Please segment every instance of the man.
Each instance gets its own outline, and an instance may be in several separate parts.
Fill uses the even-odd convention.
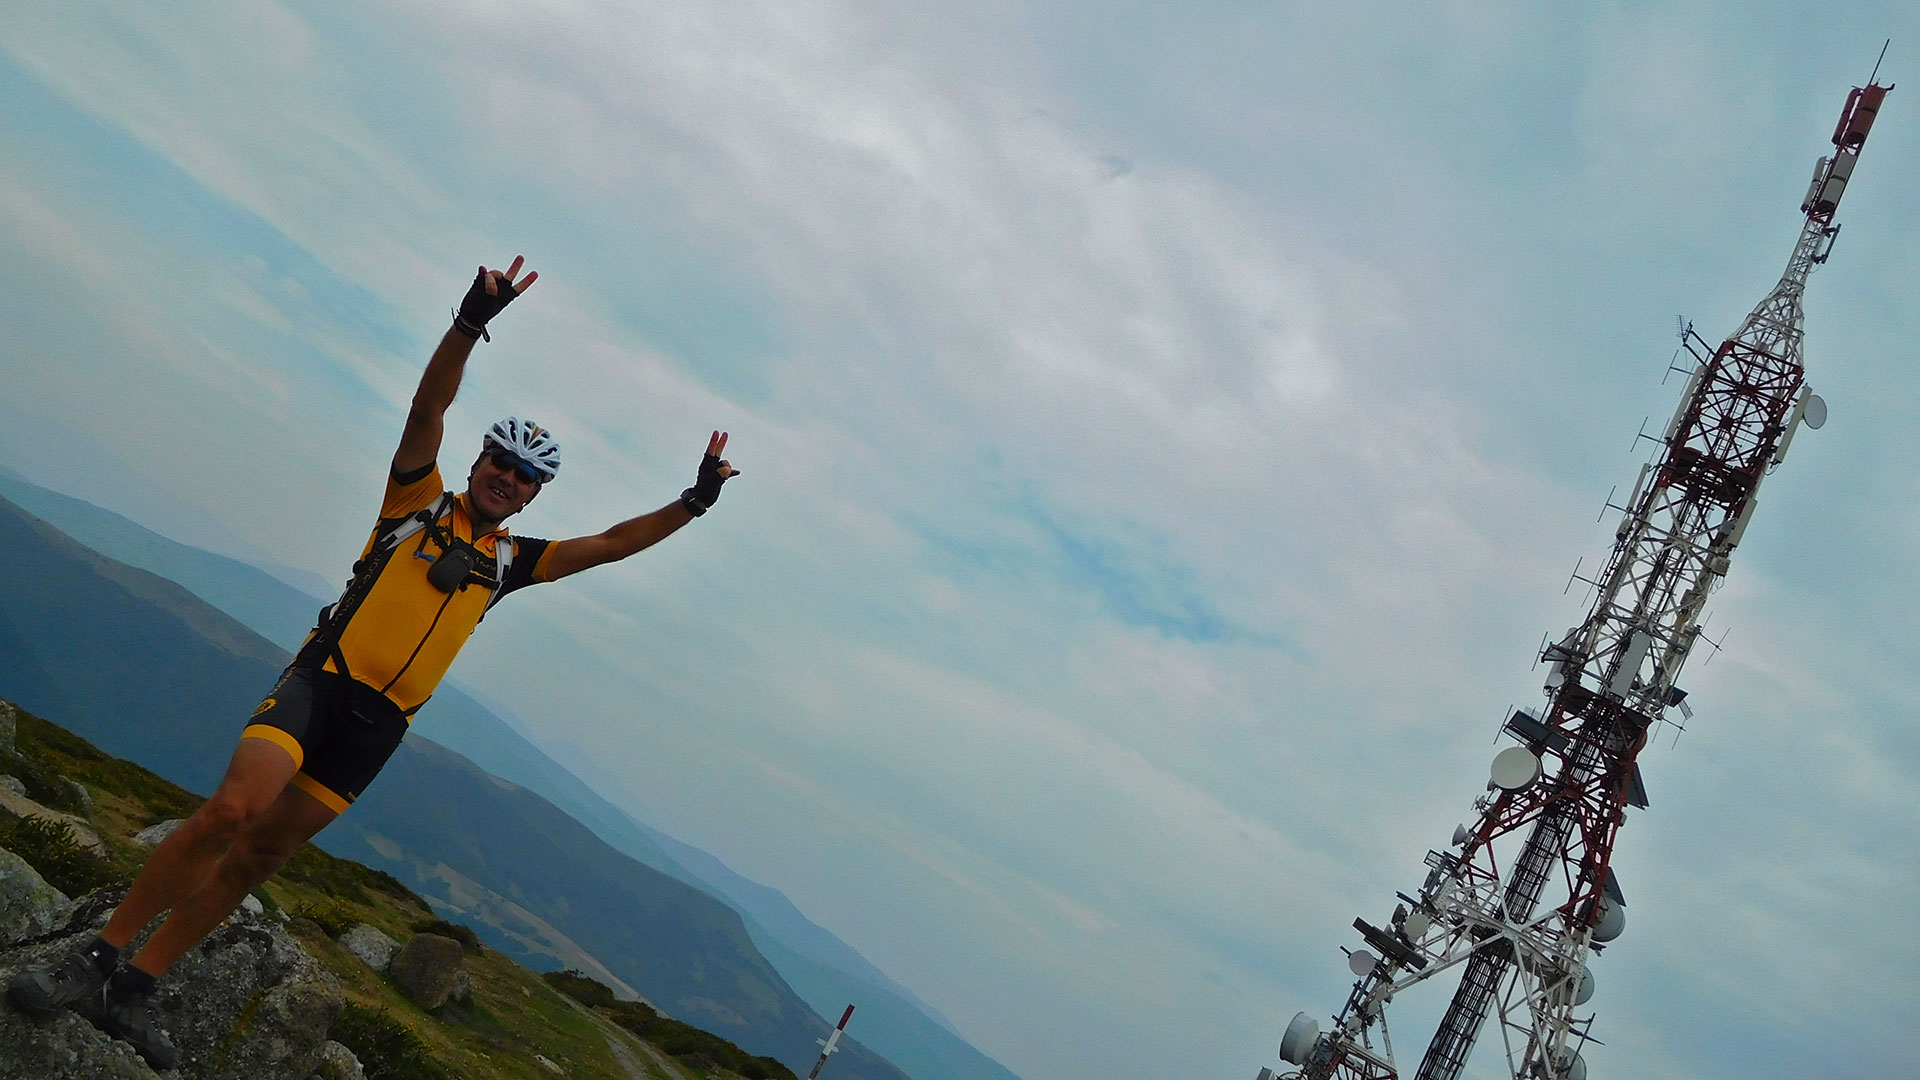
[[[487,432],[462,494],[445,491],[437,465],[446,411],[456,396],[468,358],[490,319],[535,282],[536,272],[519,277],[524,260],[517,256],[505,273],[481,267],[419,382],[391,468],[380,519],[342,597],[329,607],[277,685],[250,718],[217,791],[157,847],[100,935],[80,951],[57,963],[23,971],[9,982],[9,996],[38,1016],[93,997],[112,1029],[158,1070],[176,1065],[180,1056],[147,1007],[156,982],[176,960],[227,917],[246,896],[349,805],[380,770],[488,607],[513,590],[635,555],[705,513],[735,470],[722,458],[728,435],[713,431],[694,484],[673,502],[595,535],[559,541],[509,537],[501,523],[527,506],[557,473],[560,448],[546,429],[516,417],[501,420]],[[171,913],[135,956],[120,956],[140,931],[161,912]]]

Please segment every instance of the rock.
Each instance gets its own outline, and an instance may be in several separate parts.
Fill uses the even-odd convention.
[[[456,973],[455,983],[450,995],[450,1000],[457,1003],[464,1004],[471,1002],[472,991],[471,982],[468,972],[463,969]]]
[[[142,830],[133,837],[134,842],[146,847],[155,847],[176,829],[185,819],[170,819],[148,827]]]
[[[397,942],[380,930],[368,924],[361,923],[354,926],[340,936],[339,943],[353,955],[375,971],[386,971],[401,947]]]
[[[23,859],[11,852],[0,849],[0,940],[11,942],[47,932],[65,918],[70,902],[66,896],[49,884]]]
[[[83,783],[67,778],[63,778],[63,783],[73,792],[82,814],[90,815],[96,807],[89,789]]]
[[[26,787],[24,782],[14,775],[0,775],[0,788],[21,796],[26,796]]]
[[[161,982],[154,1001],[156,1015],[183,1053],[182,1067],[168,1076],[186,1080],[305,1080],[319,1067],[327,1032],[340,1012],[344,1001],[337,981],[275,923],[241,911],[187,954]],[[125,1044],[101,1032],[77,1011],[66,1011],[45,1022],[32,1020],[0,998],[0,1059],[6,1076],[30,1076],[38,1080],[154,1080],[155,1076]],[[88,895],[58,929],[0,951],[0,983],[24,967],[61,958],[86,943],[125,894],[122,886]]]
[[[160,1017],[183,1052],[183,1072],[204,1080],[296,1080],[310,1075],[319,1059],[321,1046],[345,1004],[338,981],[275,924],[250,915],[237,915],[182,958],[161,985],[155,1001]]]
[[[549,1072],[557,1076],[565,1076],[565,1070],[559,1065],[543,1055],[537,1053],[534,1055],[537,1063],[543,1068]]]
[[[10,757],[16,754],[17,710],[10,702],[0,701],[0,753]]]
[[[311,1080],[365,1080],[366,1075],[363,1067],[350,1049],[338,1042],[328,1041],[322,1045],[319,1062]]]
[[[387,973],[405,994],[424,1009],[431,1010],[444,1005],[453,991],[462,959],[462,948],[459,942],[451,938],[431,933],[418,933],[393,957]]]
[[[72,829],[75,840],[83,848],[96,855],[106,855],[105,845],[87,820],[77,815],[49,808],[25,796],[0,788],[0,810],[14,817],[34,817],[67,824]]]
[[[240,909],[251,915],[258,916],[265,915],[265,904],[256,896],[250,893],[241,900]]]

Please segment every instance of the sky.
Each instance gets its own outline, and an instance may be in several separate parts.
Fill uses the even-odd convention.
[[[716,427],[741,471],[713,513],[635,560],[515,597],[477,635],[453,675],[516,713],[558,754],[594,761],[610,798],[789,896],[1027,1080],[1253,1076],[1297,1009],[1327,1020],[1345,998],[1355,915],[1380,923],[1481,792],[1506,708],[1542,701],[1535,651],[1585,614],[1573,569],[1603,559],[1616,521],[1602,506],[1650,451],[1634,434],[1672,412],[1676,316],[1717,342],[1778,279],[1799,226],[1798,202],[1844,100],[1892,37],[1881,82],[1911,79],[1920,21],[1910,4],[1098,4],[290,3],[220,0],[191,6],[9,0],[0,41],[0,463],[184,539],[339,582],[366,536],[415,379],[475,268],[524,254],[540,282],[496,320],[448,420],[451,473],[508,412],[553,428],[566,450],[561,476],[514,525],[529,536],[584,535],[675,498]],[[1710,637],[1682,675],[1696,719],[1641,757],[1652,807],[1629,818],[1614,861],[1628,899],[1628,933],[1595,961],[1595,1077],[1888,1076],[1920,1055],[1911,910],[1920,887],[1920,676],[1914,279],[1920,105],[1891,94],[1838,216],[1847,227],[1807,292],[1807,369],[1833,420],[1796,440],[1709,611]],[[1426,986],[1394,1003],[1396,1043],[1418,1055],[1446,994]]]

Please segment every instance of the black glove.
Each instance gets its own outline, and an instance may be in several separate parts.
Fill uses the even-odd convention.
[[[503,276],[495,282],[497,292],[490,294],[486,288],[487,272],[482,270],[477,272],[473,283],[454,314],[454,326],[462,333],[471,338],[491,341],[486,329],[486,323],[516,298],[519,293]]]
[[[682,492],[681,502],[694,517],[702,516],[718,499],[723,484],[730,476],[723,476],[720,471],[722,460],[714,454],[705,454],[699,467],[695,485]],[[731,471],[729,475],[738,475],[738,471]]]

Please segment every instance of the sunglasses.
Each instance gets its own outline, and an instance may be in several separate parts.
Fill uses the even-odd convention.
[[[503,472],[511,471],[523,482],[536,486],[543,482],[543,473],[533,465],[520,457],[508,451],[495,449],[487,455],[495,468]]]

